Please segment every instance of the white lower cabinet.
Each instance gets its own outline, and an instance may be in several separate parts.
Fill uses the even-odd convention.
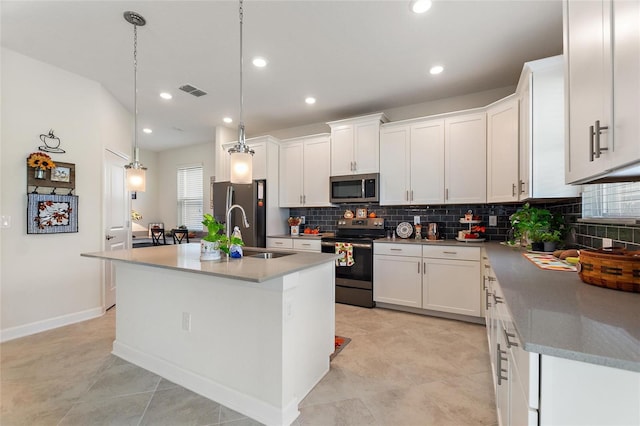
[[[374,243],[374,301],[435,311],[480,317],[481,294],[480,277],[480,247],[422,246],[418,244],[395,243]]]
[[[289,238],[285,237],[267,237],[267,248],[271,248],[287,250],[321,252],[321,239],[313,239],[302,237],[293,237]]]

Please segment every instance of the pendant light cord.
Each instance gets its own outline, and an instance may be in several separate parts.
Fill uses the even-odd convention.
[[[134,74],[134,135],[134,165],[137,167],[139,164],[139,159],[137,139],[137,117],[138,113],[137,102],[137,26],[134,22],[134,48],[133,52]]]
[[[239,12],[240,34],[240,58],[239,62],[240,68],[240,118],[238,128],[238,144],[245,146],[245,131],[243,119],[243,0],[239,0]]]

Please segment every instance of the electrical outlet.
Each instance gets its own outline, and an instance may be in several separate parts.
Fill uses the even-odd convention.
[[[0,221],[0,228],[10,228],[11,226],[11,216],[7,215],[2,215]]]
[[[490,216],[489,217],[489,226],[497,226],[497,216],[492,215]]]
[[[300,224],[303,225],[306,223],[306,217],[304,216],[300,216]]]
[[[182,315],[182,330],[190,332],[191,330],[191,314],[187,312],[183,312]]]
[[[602,241],[602,248],[608,248],[613,247],[613,244],[612,239],[608,238],[603,238]]]
[[[420,218],[420,216],[414,216],[414,225],[420,224],[421,223]]]

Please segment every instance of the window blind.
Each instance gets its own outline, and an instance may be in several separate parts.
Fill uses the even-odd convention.
[[[640,182],[624,182],[619,183],[584,185],[582,196],[582,218],[640,218]]]
[[[178,168],[177,173],[177,193],[178,225],[184,225],[190,230],[202,230],[203,210],[203,166],[190,166]]]

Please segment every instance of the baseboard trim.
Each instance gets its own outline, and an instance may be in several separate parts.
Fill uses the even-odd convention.
[[[35,322],[2,330],[0,330],[0,342],[4,342],[31,335],[72,324],[96,318],[102,316],[104,313],[102,307],[97,307],[91,309],[61,316]]]
[[[252,396],[227,387],[214,381],[185,369],[159,357],[138,350],[116,340],[113,345],[113,354],[123,359],[214,401],[267,425],[291,425],[299,415],[298,406],[299,401],[295,398],[286,405],[280,408],[269,404]]]
[[[484,317],[478,317],[460,314],[443,312],[398,305],[388,303],[376,302],[376,307],[386,309],[395,310],[412,313],[423,315],[456,320],[478,324],[485,325],[485,321]]]

